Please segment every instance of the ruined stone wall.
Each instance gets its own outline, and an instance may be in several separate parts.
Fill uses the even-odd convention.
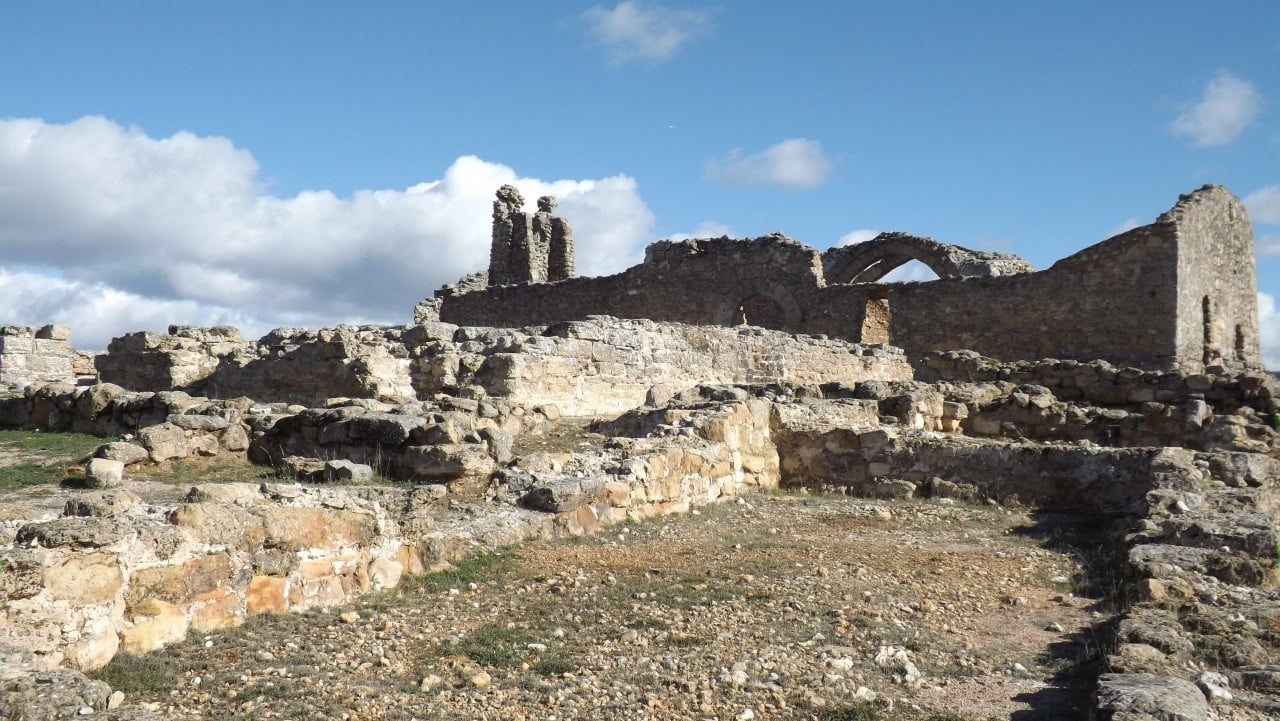
[[[991,357],[1008,360],[1048,358],[1105,359],[1117,364],[1167,368],[1175,365],[1176,273],[1173,242],[1147,227],[1113,238],[1040,272],[1001,277],[944,279],[923,283],[832,285],[817,291],[812,307],[828,310],[826,315],[811,314],[804,329],[845,338],[862,326],[867,305],[879,298],[887,303],[890,342],[914,356],[941,349],[970,349]]]
[[[802,336],[798,337],[751,327],[717,328],[603,318],[554,325],[541,335],[527,337],[509,351],[491,354],[471,377],[454,381],[465,384],[470,380],[486,389],[489,395],[517,398],[530,405],[555,404],[567,415],[594,416],[617,414],[643,404],[649,390],[658,384],[675,392],[701,382],[720,383],[770,383],[819,384],[827,382],[854,383],[863,380],[902,380],[910,377],[910,365],[897,349]]]
[[[1209,186],[1183,198],[1159,220],[1177,234],[1177,354],[1186,370],[1195,370],[1210,366],[1261,368],[1256,297],[1256,271],[1251,227],[1244,206],[1223,187]]]
[[[468,292],[444,291],[440,296],[440,319],[463,325],[543,325],[598,314],[700,324],[747,324],[860,341],[866,328],[883,337],[883,310],[888,310],[889,342],[914,355],[934,350],[971,349],[1001,360],[1044,358],[1098,359],[1146,368],[1197,370],[1204,368],[1204,297],[1210,297],[1214,343],[1221,336],[1225,359],[1245,366],[1258,363],[1256,301],[1251,229],[1240,205],[1223,187],[1207,186],[1185,198],[1154,224],[1134,229],[1061,260],[1046,271],[994,277],[948,278],[926,283],[834,284],[824,278],[822,259],[816,251],[777,234],[749,240],[714,239],[656,243],[647,250],[645,262],[614,276]],[[866,323],[870,302],[879,303]]]
[[[5,326],[0,329],[0,383],[18,387],[49,382],[76,383],[79,377],[92,377],[94,373],[90,356],[71,347],[69,340],[70,330],[66,325],[47,325],[39,327],[19,326]]]

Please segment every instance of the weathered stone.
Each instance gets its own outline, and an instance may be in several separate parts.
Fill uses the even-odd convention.
[[[77,549],[84,548],[95,548],[112,545],[125,537],[129,532],[129,528],[119,520],[93,517],[64,517],[49,522],[28,524],[20,528],[15,539],[18,544],[36,543],[46,548],[68,547]]]
[[[124,489],[109,490],[82,494],[67,500],[64,509],[64,516],[108,516],[139,504],[141,500],[137,494]]]
[[[262,507],[254,510],[262,520],[265,536],[264,546],[289,550],[316,549],[335,549],[367,545],[373,537],[376,531],[374,518],[370,515],[349,511],[291,507]]]
[[[162,462],[173,459],[185,458],[187,454],[187,442],[185,433],[183,429],[172,424],[166,423],[141,430],[138,435],[141,445],[148,450],[151,460],[155,462]]]
[[[355,463],[343,459],[326,461],[323,473],[326,480],[343,482],[364,483],[371,481],[374,477],[374,471],[369,465]]]
[[[127,466],[143,462],[149,458],[149,450],[139,445],[121,441],[116,441],[99,446],[94,453],[94,457],[118,461]]]
[[[1147,674],[1128,674],[1108,673],[1100,676],[1095,694],[1095,707],[1099,713],[1098,718],[1108,719],[1117,717],[1121,714],[1129,714],[1128,718],[1153,718],[1162,721],[1209,721],[1213,716],[1204,696],[1195,684],[1180,678]]]
[[[169,519],[171,523],[187,529],[202,542],[235,550],[253,551],[261,548],[266,538],[266,533],[263,519],[244,509],[227,503],[204,502],[183,504],[172,512]]]
[[[98,552],[70,556],[45,568],[43,583],[51,597],[66,600],[77,606],[86,606],[110,602],[115,599],[123,584],[123,577],[118,558],[115,554]]]
[[[120,461],[101,458],[90,458],[85,465],[84,481],[88,488],[108,488],[116,486],[122,483],[125,464]]]

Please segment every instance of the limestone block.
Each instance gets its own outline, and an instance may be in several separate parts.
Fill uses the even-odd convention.
[[[405,569],[404,565],[397,560],[381,558],[377,558],[370,562],[367,571],[367,575],[371,588],[377,590],[393,588],[399,585],[401,579]]]
[[[412,474],[419,478],[452,481],[464,478],[485,479],[495,470],[495,464],[485,446],[474,444],[447,444],[436,446],[409,446],[405,452],[405,460]]]
[[[252,552],[261,549],[266,538],[266,533],[263,519],[244,509],[228,503],[201,502],[183,504],[170,513],[169,522],[190,530],[193,536],[201,542],[225,547],[229,549]]]
[[[108,488],[116,486],[123,482],[123,477],[125,464],[120,461],[101,458],[91,458],[86,462],[85,467],[84,482],[90,488]]]
[[[1121,715],[1134,718],[1154,718],[1181,721],[1208,721],[1214,717],[1202,692],[1194,683],[1180,678],[1144,673],[1129,674],[1119,673],[1109,673],[1100,675],[1094,697],[1099,718],[1110,718]]]
[[[28,524],[21,527],[15,537],[15,541],[19,546],[34,543],[46,548],[68,547],[73,548],[97,548],[111,545],[118,542],[131,532],[130,527],[119,519],[87,517],[64,517],[49,522]]]
[[[255,509],[255,513],[262,519],[266,546],[290,550],[313,549],[336,549],[369,545],[376,534],[376,520],[370,515],[350,511],[315,508],[281,507],[265,507]]]
[[[168,423],[183,429],[210,432],[219,432],[228,428],[230,424],[228,420],[219,416],[195,414],[170,414],[167,419]]]
[[[171,459],[187,457],[187,440],[184,430],[180,427],[167,423],[146,428],[139,432],[138,436],[141,443],[149,452],[151,460],[155,462],[163,462]]]
[[[237,626],[243,623],[245,614],[243,601],[231,586],[220,586],[205,593],[194,596],[188,610],[191,628],[200,633]]]
[[[150,601],[137,610],[142,619],[121,633],[122,649],[127,652],[136,653],[146,653],[183,639],[189,630],[190,622],[184,610],[178,606],[158,601]]]
[[[80,630],[80,636],[78,640],[64,648],[67,664],[73,668],[85,671],[92,671],[106,666],[119,650],[120,640],[110,616],[99,616],[86,621]]]
[[[245,592],[245,599],[246,611],[251,614],[256,613],[276,613],[288,611],[289,582],[284,578],[275,576],[253,576]]]
[[[108,516],[139,504],[141,500],[138,495],[123,489],[112,490],[84,493],[68,500],[64,507],[64,516]]]
[[[217,455],[220,449],[219,441],[213,436],[201,433],[197,433],[188,439],[187,444],[188,456],[212,457]]]
[[[343,459],[326,461],[323,473],[326,480],[345,482],[362,483],[370,482],[374,477],[374,471],[369,465],[357,463]]]
[[[188,605],[196,598],[232,582],[233,570],[230,556],[223,552],[195,558],[180,565],[161,566],[134,571],[130,576],[130,586],[125,600],[130,611],[151,600],[157,600],[178,605]]]
[[[252,505],[262,500],[259,484],[247,483],[211,483],[192,486],[185,499],[190,503],[210,502],[219,503],[230,503],[242,506]]]
[[[126,466],[143,462],[149,458],[149,451],[144,447],[131,443],[120,441],[116,441],[99,446],[94,452],[95,457],[118,461]]]
[[[114,600],[122,587],[124,580],[116,554],[98,552],[68,556],[48,566],[44,571],[43,584],[51,597],[68,601],[77,607],[106,603]]]

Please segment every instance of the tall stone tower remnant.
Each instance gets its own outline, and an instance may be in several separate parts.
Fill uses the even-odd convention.
[[[571,226],[565,219],[552,215],[558,203],[553,196],[543,196],[537,200],[538,210],[532,217],[523,212],[524,199],[517,189],[509,184],[498,189],[493,206],[493,218],[489,273],[489,286],[560,281],[573,277],[575,273]]]

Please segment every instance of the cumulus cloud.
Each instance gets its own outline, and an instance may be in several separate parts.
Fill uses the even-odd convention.
[[[1280,311],[1278,311],[1275,297],[1267,293],[1259,292],[1258,297],[1260,341],[1262,358],[1265,366],[1272,371],[1280,371]]]
[[[688,233],[678,233],[671,235],[668,239],[674,241],[681,241],[691,239],[717,238],[726,236],[730,237],[734,237],[733,229],[728,225],[715,221],[702,221],[696,225],[692,232]]]
[[[1263,103],[1262,95],[1252,84],[1224,71],[1218,73],[1208,84],[1200,100],[1185,107],[1171,125],[1173,135],[1190,137],[1195,147],[1210,147],[1223,145],[1235,139],[1257,118]]]
[[[529,201],[546,193],[559,196],[559,213],[574,224],[579,271],[584,274],[612,273],[639,259],[654,220],[631,177],[549,181],[521,177],[509,167],[470,156],[459,157],[439,178],[403,189],[360,190],[345,198],[323,189],[280,198],[269,193],[253,155],[226,139],[182,132],[160,139],[100,117],[88,117],[64,125],[33,119],[0,119],[0,253],[9,287],[0,296],[0,319],[9,323],[71,322],[76,345],[95,348],[124,331],[163,328],[169,323],[240,323],[259,328],[283,325],[331,325],[343,322],[407,322],[413,305],[443,283],[487,267],[490,206],[497,186],[513,183]]]
[[[865,242],[874,239],[881,231],[868,229],[857,229],[847,233],[840,237],[836,244],[838,246],[852,245]]]
[[[718,184],[733,185],[771,186],[787,189],[808,189],[817,187],[827,180],[833,169],[833,164],[826,156],[819,142],[803,138],[786,139],[765,150],[744,156],[740,149],[734,149],[721,158],[712,158],[705,167],[704,178]]]
[[[601,6],[592,6],[581,15],[590,35],[606,49],[612,64],[619,65],[636,62],[658,62],[669,58],[691,40],[709,31],[711,12],[705,10],[673,9],[654,3],[642,2],[638,0],[624,0],[611,9]]]
[[[1246,196],[1243,202],[1252,221],[1280,225],[1280,185],[1272,185],[1260,189]]]

